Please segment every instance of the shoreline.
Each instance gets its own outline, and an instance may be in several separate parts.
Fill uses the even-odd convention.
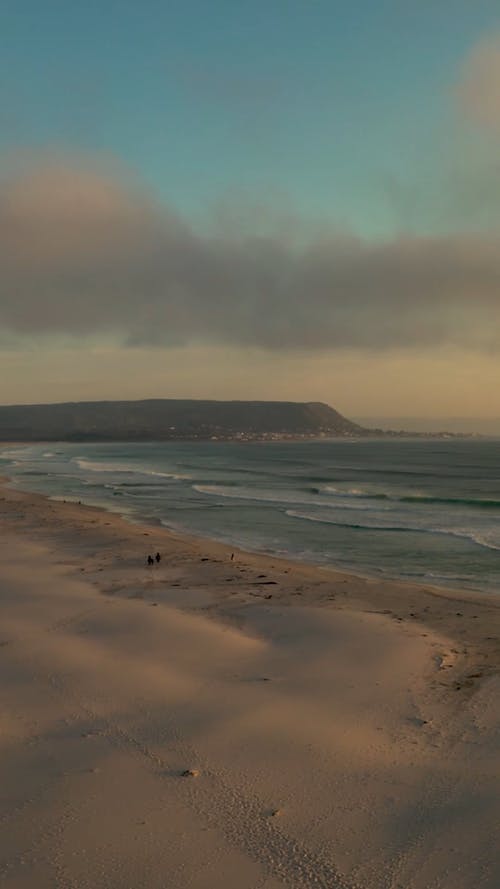
[[[33,491],[18,486],[14,477],[0,474],[0,487],[5,486],[30,496],[39,496],[50,501],[70,504],[98,510],[110,515],[116,516],[131,526],[141,527],[160,528],[172,537],[186,540],[201,544],[205,541],[209,544],[222,547],[229,551],[237,551],[242,555],[246,554],[315,569],[376,583],[401,585],[413,588],[421,588],[459,600],[466,600],[470,597],[488,600],[498,595],[500,605],[500,592],[474,587],[455,587],[450,583],[440,584],[426,581],[423,577],[414,579],[374,570],[374,574],[364,570],[360,571],[354,566],[343,567],[334,563],[324,563],[306,560],[297,555],[296,559],[292,553],[281,554],[246,548],[242,545],[202,534],[196,534],[187,530],[173,528],[159,518],[155,520],[151,517],[143,517],[138,513],[134,515],[121,508],[113,509],[110,504],[89,504],[75,498],[65,498]]]
[[[0,643],[2,710],[0,725],[3,837],[0,843],[0,877],[8,888],[77,889],[214,889],[376,889],[387,886],[497,889],[500,873],[493,824],[500,815],[498,736],[500,728],[500,604],[486,594],[459,594],[425,585],[371,578],[231,548],[209,539],[179,535],[161,526],[132,523],[104,508],[57,500],[0,483]],[[145,557],[159,551],[162,561],[148,568]]]
[[[402,576],[377,574],[343,568],[333,563],[322,563],[295,558],[289,553],[285,555],[256,549],[251,549],[209,536],[171,527],[161,519],[154,520],[150,518],[133,516],[120,509],[113,509],[108,505],[86,503],[75,498],[63,498],[25,489],[17,485],[15,478],[0,474],[0,492],[6,488],[28,498],[35,497],[48,502],[74,506],[83,509],[94,510],[98,513],[115,517],[127,526],[150,529],[150,533],[159,532],[179,542],[191,543],[195,547],[202,549],[204,545],[220,548],[228,554],[237,553],[242,557],[248,556],[259,559],[278,562],[284,566],[309,569],[330,574],[333,580],[340,578],[348,578],[372,584],[379,584],[402,587],[412,590],[423,590],[428,593],[458,601],[479,601],[484,600],[484,604],[495,603],[498,594],[498,605],[500,609],[500,592],[492,592],[479,589],[471,589],[435,584],[421,580],[412,580]]]
[[[163,532],[168,536],[200,547],[204,544],[221,548],[229,554],[233,552],[242,555],[276,561],[285,565],[327,572],[335,577],[350,578],[370,583],[400,586],[411,589],[424,589],[430,593],[459,601],[473,601],[484,600],[484,604],[497,601],[500,609],[500,592],[486,591],[479,588],[470,589],[437,584],[418,579],[412,580],[403,576],[384,574],[378,574],[344,568],[334,563],[322,563],[296,558],[290,553],[282,554],[255,549],[248,549],[242,546],[202,534],[196,534],[184,529],[178,529],[171,527],[159,518],[154,520],[150,517],[133,516],[122,509],[112,509],[110,505],[84,503],[74,498],[64,498],[25,489],[17,485],[15,478],[5,475],[0,475],[0,492],[5,488],[30,497],[38,497],[47,502],[59,503],[96,511],[105,515],[112,515],[129,526]]]
[[[13,500],[23,502],[27,505],[37,502],[42,506],[52,504],[61,507],[61,517],[69,514],[76,523],[87,513],[98,516],[90,522],[106,527],[111,527],[136,548],[138,537],[152,537],[155,541],[154,549],[161,549],[163,544],[177,544],[184,554],[192,553],[203,559],[216,555],[231,566],[230,556],[232,552],[240,566],[276,572],[282,582],[285,575],[292,571],[306,581],[312,581],[322,586],[329,584],[349,600],[350,607],[384,606],[381,613],[394,615],[394,620],[419,622],[432,631],[442,631],[443,623],[447,621],[446,632],[454,637],[459,644],[476,645],[485,648],[484,642],[494,642],[492,663],[498,659],[497,668],[500,673],[500,648],[494,639],[487,640],[466,619],[477,619],[472,612],[477,609],[484,610],[494,616],[493,625],[497,619],[500,632],[500,595],[497,600],[492,593],[443,587],[431,584],[349,571],[333,566],[307,562],[285,556],[243,549],[208,537],[193,535],[168,528],[159,521],[157,525],[141,519],[133,520],[104,506],[56,498],[41,493],[22,490],[7,476],[0,476],[0,501],[9,490],[14,495]],[[448,603],[466,607],[468,612],[443,614],[439,608],[433,610],[427,599],[441,604]],[[322,603],[311,597],[307,604],[315,607]],[[469,632],[464,632],[463,617]],[[3,513],[0,507],[0,522]]]
[[[177,500],[187,494],[188,500],[193,496],[184,484],[180,493],[168,491],[167,500],[149,502],[146,496],[129,499],[121,484],[112,492],[103,490],[114,486],[102,483],[94,498],[89,496],[96,486],[88,480],[69,486],[73,490],[67,495],[75,502],[87,502],[111,513],[120,515],[131,524],[160,524],[173,534],[199,539],[206,539],[245,552],[260,554],[358,576],[373,581],[401,583],[451,592],[453,596],[495,596],[500,594],[500,578],[497,568],[495,548],[496,533],[493,525],[491,542],[479,519],[471,516],[469,528],[456,527],[456,517],[434,519],[425,512],[423,524],[417,510],[416,518],[406,512],[401,520],[396,516],[390,528],[384,512],[366,523],[364,518],[355,519],[334,513],[333,525],[340,525],[339,535],[335,526],[332,540],[328,530],[321,527],[318,532],[308,524],[294,522],[284,525],[284,518],[277,514],[277,527],[274,551],[267,548],[267,541],[262,534],[249,533],[247,525],[236,522],[235,527],[227,519],[227,510],[216,514],[215,529],[209,519],[214,517],[206,511],[213,505],[206,497],[200,499],[199,495],[218,492],[190,482],[186,485],[196,491],[200,503],[194,502],[195,507],[201,506],[201,518],[188,512],[187,528],[184,521],[186,514],[179,510]],[[308,514],[286,509],[286,515],[295,518],[323,522],[323,515]],[[41,492],[52,499],[64,499],[64,493],[53,497],[50,466],[47,472],[48,485],[41,484]],[[19,476],[12,468],[11,485],[26,484],[28,493],[31,480],[21,472]],[[381,534],[381,545],[377,537],[377,531],[391,532],[405,530],[405,534],[396,536],[392,534],[386,541]],[[475,503],[474,499],[456,501],[452,498],[438,503]],[[277,496],[277,513],[285,510]],[[419,532],[425,532],[422,543],[414,537]],[[69,452],[69,460],[80,460],[74,456],[80,451]],[[221,489],[223,497],[236,496]],[[168,505],[170,495],[174,501],[171,511]],[[314,508],[322,503],[314,497]],[[252,500],[244,491],[243,500]],[[43,442],[23,443],[41,446]],[[4,466],[4,472],[9,473],[9,466]],[[353,529],[362,528],[361,535]],[[321,489],[310,489],[321,494]],[[163,502],[163,510],[157,506]],[[57,443],[46,442],[44,446]],[[33,475],[44,475],[42,471]],[[182,479],[190,477],[181,474]],[[56,481],[55,487],[61,489]]]

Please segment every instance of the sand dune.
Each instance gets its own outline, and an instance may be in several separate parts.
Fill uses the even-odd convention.
[[[1,491],[0,587],[1,795],[0,877],[6,887],[222,889],[397,889],[497,889],[500,879],[496,831],[500,813],[498,604],[490,599],[369,580],[238,552],[232,563],[224,546],[175,537],[160,529],[135,526],[95,509],[54,502],[5,488]],[[158,548],[163,554],[161,565],[147,569],[144,556]]]

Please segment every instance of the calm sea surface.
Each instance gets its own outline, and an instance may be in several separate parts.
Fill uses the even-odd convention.
[[[470,589],[500,592],[500,441],[484,440],[374,440],[294,443],[162,443],[62,444],[15,447],[0,451],[0,471],[12,478],[16,486],[58,498],[79,500],[118,512],[132,520],[161,522],[166,527],[228,542],[241,547],[354,570],[365,574],[393,576]]]

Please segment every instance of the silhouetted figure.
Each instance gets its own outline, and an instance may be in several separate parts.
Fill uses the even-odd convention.
[[[149,566],[154,565],[154,558],[150,555],[148,555],[147,560],[148,567]]]
[[[158,564],[161,560],[161,555],[158,551],[155,556],[155,559]]]
[[[231,556],[230,560],[233,561],[234,559],[234,553],[232,553]]]

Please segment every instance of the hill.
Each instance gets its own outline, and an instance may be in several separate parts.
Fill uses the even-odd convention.
[[[347,436],[368,434],[368,430],[348,420],[334,409],[322,402],[222,401],[166,399],[152,399],[137,401],[108,401],[0,406],[0,441],[68,440],[129,440],[256,439],[331,436]]]

